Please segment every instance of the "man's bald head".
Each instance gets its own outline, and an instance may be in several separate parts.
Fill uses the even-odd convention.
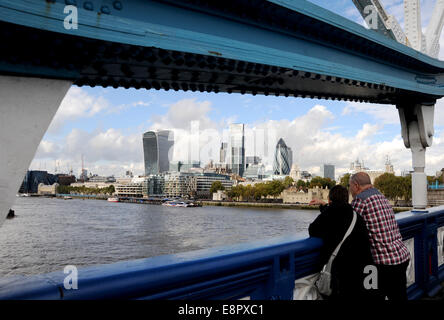
[[[349,184],[349,188],[353,198],[357,195],[365,190],[370,188],[372,187],[371,180],[368,174],[364,172],[359,172],[355,174],[354,174],[350,177]]]
[[[350,181],[353,182],[357,183],[358,185],[362,187],[364,186],[371,185],[371,180],[368,174],[364,172],[359,172],[354,174],[350,177]]]

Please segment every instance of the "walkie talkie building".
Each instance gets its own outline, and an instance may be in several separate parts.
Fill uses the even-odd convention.
[[[144,163],[145,165],[145,176],[148,176],[152,174],[158,174],[169,170],[170,160],[169,153],[172,155],[173,150],[171,149],[174,145],[174,135],[173,131],[167,130],[163,130],[161,131],[149,131],[143,134]]]

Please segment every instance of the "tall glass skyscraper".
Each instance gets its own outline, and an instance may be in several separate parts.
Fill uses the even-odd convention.
[[[331,180],[335,180],[335,166],[330,164],[323,164],[322,169],[322,176],[325,178],[330,178]]]
[[[230,161],[229,161],[231,172],[240,176],[243,176],[245,168],[245,143],[244,128],[244,124],[230,124],[229,128],[230,144],[229,149],[229,153]]]
[[[149,131],[143,134],[144,163],[145,165],[145,176],[148,176],[152,174],[157,174],[168,171],[170,163],[169,153],[174,150],[170,150],[174,144],[174,135],[173,131],[167,130],[163,130],[161,131]]]
[[[220,149],[220,163],[226,163],[227,153],[228,143],[224,142],[222,142]]]
[[[293,157],[291,148],[287,147],[287,146],[282,138],[280,138],[276,146],[275,154],[274,158],[273,169],[274,174],[281,175],[289,175],[291,169],[292,163],[292,159]]]

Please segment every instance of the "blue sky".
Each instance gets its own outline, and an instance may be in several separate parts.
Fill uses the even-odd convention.
[[[250,128],[267,128],[283,138],[293,150],[295,162],[303,169],[319,174],[321,165],[326,162],[335,163],[337,175],[347,172],[350,163],[358,158],[373,169],[383,168],[386,156],[390,157],[398,174],[403,170],[409,170],[411,166],[410,152],[403,147],[396,108],[392,106],[337,102],[323,100],[217,93],[202,93],[125,89],[78,87],[73,86],[69,91],[44,138],[31,165],[31,169],[45,169],[53,172],[56,164],[59,172],[65,172],[70,168],[78,175],[83,153],[86,168],[97,174],[121,176],[127,169],[137,174],[143,174],[142,133],[151,129],[178,129],[177,136],[187,137],[191,121],[199,121],[201,131],[201,149],[205,134],[210,135],[217,131],[221,139],[230,122],[245,123]],[[430,175],[444,166],[443,147],[441,143],[441,129],[444,124],[444,116],[437,112],[434,146],[428,151],[427,170]],[[363,23],[351,0],[322,1],[314,0],[311,2],[324,7],[327,3],[329,9],[359,23]],[[387,0],[382,2],[390,12],[402,23],[402,1]],[[219,141],[214,138],[210,142],[215,145],[215,150],[198,155],[203,164],[210,159],[216,160]],[[432,6],[429,1],[424,4],[423,20],[424,24],[429,20]],[[179,149],[176,158],[184,157]],[[186,139],[179,144],[187,145]],[[249,148],[247,155],[253,151]]]

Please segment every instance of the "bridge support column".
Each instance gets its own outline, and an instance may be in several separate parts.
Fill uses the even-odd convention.
[[[61,102],[72,84],[72,81],[8,76],[0,76],[0,225],[2,224],[15,200],[15,196],[19,189],[28,168],[43,137]]]
[[[397,106],[401,123],[401,131],[405,146],[411,149],[412,153],[412,164],[414,171],[412,175],[412,202],[414,210],[424,210],[427,205],[427,177],[425,171],[425,156],[426,148],[431,146],[434,133],[434,102],[429,104],[409,103],[401,104]]]

